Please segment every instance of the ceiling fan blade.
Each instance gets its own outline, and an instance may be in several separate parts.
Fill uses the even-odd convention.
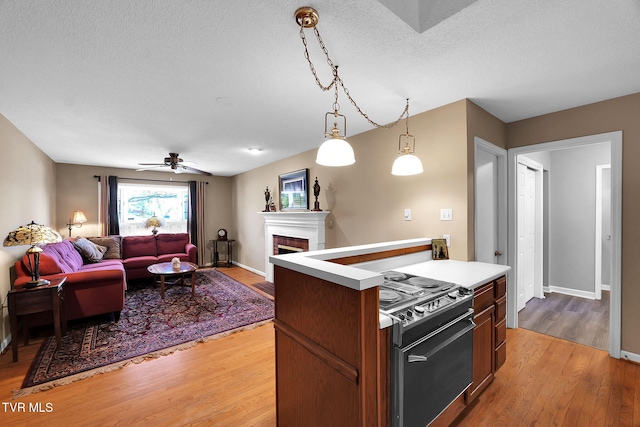
[[[166,164],[164,163],[138,163],[138,165],[143,166],[166,166]]]
[[[137,171],[143,171],[156,169],[166,167],[166,165],[156,165],[154,166],[150,166],[138,169],[135,170]]]
[[[212,176],[212,174],[208,172],[197,169],[192,167],[181,165],[181,169],[182,169],[189,172],[201,174],[209,176]]]

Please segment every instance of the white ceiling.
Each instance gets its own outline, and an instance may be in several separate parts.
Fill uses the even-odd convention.
[[[325,112],[330,111],[334,95],[319,90],[309,70],[293,15],[299,6],[314,6],[320,14],[318,29],[345,84],[364,112],[379,124],[395,121],[410,97],[412,116],[467,97],[506,123],[640,91],[640,2],[636,0],[477,0],[420,34],[377,0],[254,1],[244,0],[0,0],[0,112],[56,162],[136,169],[139,162],[160,162],[171,151],[215,175],[230,176],[319,146],[323,138]],[[349,136],[372,129],[341,93],[341,112],[347,116]],[[306,31],[313,60],[326,85],[331,75],[310,29]],[[250,146],[263,149],[258,156],[247,153]]]

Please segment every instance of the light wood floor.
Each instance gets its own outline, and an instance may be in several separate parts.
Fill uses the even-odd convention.
[[[602,291],[602,300],[594,300],[557,293],[545,293],[545,299],[532,298],[527,304],[525,308],[519,312],[518,318],[519,326],[534,331],[608,351],[609,344],[610,291]]]
[[[163,357],[12,401],[11,390],[19,387],[40,343],[33,342],[27,347],[20,346],[20,361],[12,364],[10,351],[0,357],[0,400],[4,403],[0,410],[1,426],[213,426],[276,426],[275,391],[274,328],[270,324],[242,332]],[[507,361],[494,380],[473,406],[465,411],[464,417],[456,421],[455,426],[640,426],[640,366],[627,362],[609,358],[606,352],[522,329],[507,331]],[[40,413],[11,413],[8,402],[31,404],[52,405],[53,411]],[[260,282],[264,279],[239,267],[219,270],[247,284]]]

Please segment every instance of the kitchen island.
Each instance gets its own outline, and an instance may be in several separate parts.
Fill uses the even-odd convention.
[[[431,240],[422,238],[309,252],[270,256],[270,262],[274,264],[275,302],[277,411],[278,425],[324,426],[329,425],[374,426],[389,426],[391,418],[390,397],[390,366],[391,320],[379,313],[378,287],[385,281],[379,271],[396,270],[411,273],[441,275],[440,280],[448,280],[470,288],[485,288],[487,283],[491,284],[492,304],[496,280],[504,277],[508,267],[455,261],[431,261]],[[491,346],[496,344],[493,329],[484,328],[492,340]]]

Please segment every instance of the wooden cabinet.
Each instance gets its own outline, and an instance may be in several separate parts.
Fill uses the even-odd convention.
[[[473,381],[465,393],[466,404],[471,403],[492,381],[495,373],[504,363],[506,359],[506,276],[497,279],[475,288],[473,302],[475,327],[474,332]]]
[[[496,371],[503,365],[506,360],[506,277],[503,276],[497,279],[494,286],[495,300],[495,329],[494,333],[495,345],[494,370]]]
[[[486,387],[493,380],[495,347],[494,344],[494,329],[495,325],[494,318],[495,307],[494,302],[494,288],[493,281],[477,288],[474,292],[474,299],[473,303],[475,328],[474,333],[473,366],[473,381],[471,385],[467,390],[465,395],[467,404],[474,400]]]

